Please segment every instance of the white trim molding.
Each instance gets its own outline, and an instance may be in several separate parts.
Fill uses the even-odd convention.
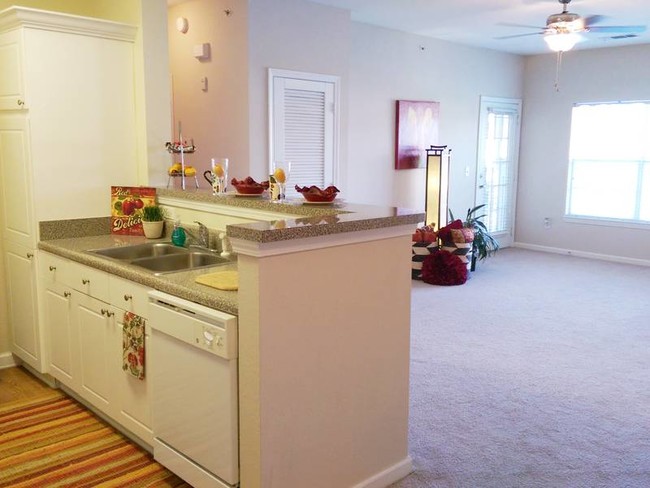
[[[411,457],[408,456],[401,461],[355,485],[351,488],[382,488],[386,487],[410,474],[413,470],[413,465]]]
[[[603,254],[585,251],[565,249],[519,242],[515,242],[513,247],[524,249],[559,254],[574,256],[579,257],[619,263],[650,267],[650,260]]]
[[[411,236],[414,228],[413,224],[360,231],[349,232],[295,239],[262,243],[231,237],[230,242],[235,253],[256,257],[264,257],[332,247],[406,236]]]
[[[16,360],[12,353],[8,352],[3,352],[5,353],[0,353],[0,369],[4,369],[6,368],[18,366],[20,364]]]
[[[138,30],[136,26],[100,19],[23,7],[13,6],[0,12],[0,30],[4,31],[21,27],[53,31],[90,36],[133,42]]]

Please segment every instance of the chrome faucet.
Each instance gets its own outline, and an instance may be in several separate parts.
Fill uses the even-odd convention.
[[[194,221],[199,227],[199,237],[198,241],[200,245],[206,248],[209,248],[210,243],[210,239],[209,230],[204,224],[198,221]]]
[[[189,238],[193,241],[199,246],[204,248],[209,249],[210,242],[210,238],[209,229],[202,223],[198,221],[194,221],[199,227],[198,238],[194,233],[183,227],[183,229]],[[186,242],[186,247],[190,243]]]

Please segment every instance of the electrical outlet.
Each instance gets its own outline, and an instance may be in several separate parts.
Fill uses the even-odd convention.
[[[550,229],[552,225],[551,220],[550,218],[546,217],[543,221],[544,228],[549,229]]]

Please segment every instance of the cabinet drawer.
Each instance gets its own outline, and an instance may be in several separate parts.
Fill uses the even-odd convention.
[[[74,262],[70,262],[71,281],[69,286],[83,293],[108,303],[110,301],[109,284],[109,275],[102,271]]]
[[[41,270],[41,274],[45,288],[50,287],[56,284],[65,285],[72,287],[72,275],[71,271],[72,267],[72,262],[62,257],[44,252],[40,252],[39,257]]]
[[[147,317],[148,303],[148,293],[151,289],[142,285],[114,276],[110,276],[109,280],[110,296],[110,303],[115,306],[134,313],[143,317]]]

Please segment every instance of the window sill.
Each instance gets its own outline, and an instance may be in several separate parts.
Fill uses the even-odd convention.
[[[577,216],[565,215],[563,220],[568,223],[614,227],[638,229],[642,229],[646,230],[650,229],[650,222],[646,221],[639,221],[620,219],[605,218],[601,217]]]

